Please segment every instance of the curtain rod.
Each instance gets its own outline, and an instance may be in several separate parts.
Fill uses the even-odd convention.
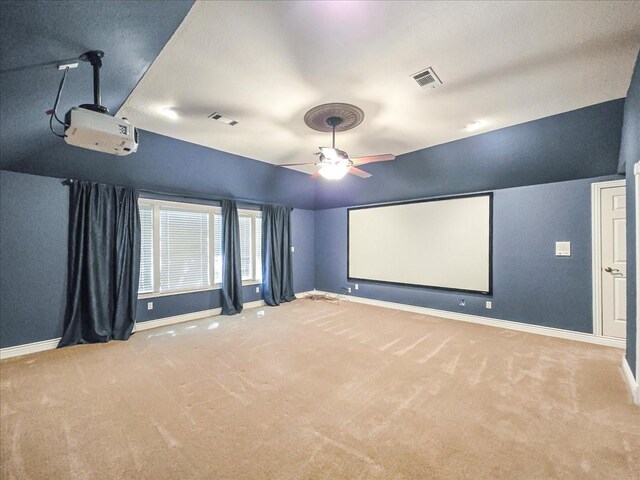
[[[185,199],[215,201],[219,202],[223,200],[227,200],[234,201],[239,204],[258,206],[268,205],[283,206],[293,209],[293,207],[277,203],[261,202],[258,201],[245,199],[219,196],[209,196],[205,194],[196,194],[177,192],[171,192],[151,189],[139,188],[138,191],[142,194],[147,194],[174,197]],[[77,180],[71,179],[63,179],[62,184],[68,186]]]

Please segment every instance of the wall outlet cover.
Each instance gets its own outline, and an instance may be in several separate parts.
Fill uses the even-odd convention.
[[[485,304],[486,308],[488,309],[492,309],[492,301],[486,301]]]
[[[153,310],[153,302],[148,302],[147,305],[147,309],[149,310]]]
[[[359,288],[359,284],[356,283],[355,286],[355,290],[358,290]]]
[[[260,291],[260,287],[257,286],[256,289],[256,293],[259,293]]]
[[[571,242],[567,241],[558,241],[555,243],[556,249],[556,256],[571,256]]]

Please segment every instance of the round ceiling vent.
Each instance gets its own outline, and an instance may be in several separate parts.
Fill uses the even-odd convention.
[[[364,113],[360,108],[350,104],[342,103],[329,103],[314,107],[305,114],[304,119],[307,126],[317,131],[324,132],[331,132],[333,129],[332,122],[326,121],[334,116],[342,120],[335,128],[336,131],[346,131],[352,129],[357,126],[363,121]]]

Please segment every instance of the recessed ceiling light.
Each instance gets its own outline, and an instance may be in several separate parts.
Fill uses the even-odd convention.
[[[473,121],[465,126],[465,129],[468,131],[475,131],[483,127],[484,126],[483,122],[479,121]]]
[[[162,110],[163,115],[173,120],[174,120],[178,119],[180,115],[180,111],[176,108],[172,107],[167,107]]]

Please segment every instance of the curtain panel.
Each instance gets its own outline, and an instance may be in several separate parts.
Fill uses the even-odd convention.
[[[291,249],[291,232],[290,219],[291,207],[265,205],[262,209],[262,241],[263,263],[262,288],[264,301],[268,305],[275,306],[281,303],[295,300],[293,284]]]
[[[134,326],[138,289],[140,254],[140,224],[138,208],[138,191],[134,189],[81,181],[70,181],[70,190],[67,305],[63,335],[58,347],[87,343],[99,343],[114,340],[128,340]]]
[[[228,200],[221,201],[222,213],[222,255],[223,259],[222,266],[222,315],[233,315],[242,312],[243,308],[241,264],[241,252],[239,226],[239,221],[236,203]]]

